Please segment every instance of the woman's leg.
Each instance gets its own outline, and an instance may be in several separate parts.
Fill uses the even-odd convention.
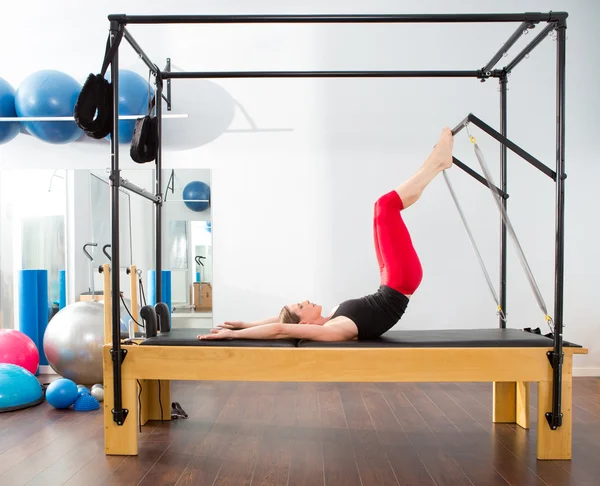
[[[386,285],[406,295],[412,295],[421,282],[423,273],[420,261],[412,243],[410,234],[401,216],[400,211],[415,203],[420,197],[424,189],[439,173],[452,165],[452,154],[453,138],[450,129],[444,129],[438,143],[429,157],[414,175],[395,189],[382,197],[375,203],[374,227],[375,248],[381,276],[381,284]]]

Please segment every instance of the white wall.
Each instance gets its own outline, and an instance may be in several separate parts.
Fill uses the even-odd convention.
[[[498,85],[492,80],[338,80],[271,80],[173,81],[173,113],[190,113],[188,120],[165,121],[165,167],[170,168],[212,168],[215,321],[258,318],[278,312],[282,304],[306,298],[322,302],[327,309],[343,299],[376,290],[378,278],[371,233],[372,206],[377,197],[410,175],[431,149],[442,126],[454,124],[471,111],[498,127]],[[591,355],[575,360],[580,373],[600,373],[600,341],[594,302],[598,288],[597,228],[598,199],[593,197],[593,185],[600,175],[593,144],[600,127],[597,111],[600,95],[594,83],[600,74],[594,51],[600,40],[594,21],[600,13],[598,2],[521,1],[403,2],[387,0],[360,1],[246,2],[187,1],[121,1],[78,9],[76,1],[64,2],[66,16],[44,2],[10,4],[4,14],[25,20],[4,25],[0,40],[15,47],[2,52],[7,78],[16,87],[27,74],[41,68],[58,68],[82,80],[100,68],[108,26],[106,13],[182,13],[479,12],[568,10],[567,153],[566,213],[565,338],[589,346]],[[130,31],[159,66],[170,56],[175,69],[476,69],[484,65],[514,30],[514,24],[474,25],[345,25],[131,26]],[[433,182],[420,203],[404,213],[425,268],[425,280],[397,329],[496,327],[495,308],[442,179]],[[555,42],[547,39],[515,71],[509,81],[509,136],[551,166],[555,157]],[[549,308],[553,309],[554,185],[520,159],[509,157],[510,214]],[[0,167],[107,167],[110,162],[107,143],[86,141],[55,148],[22,135],[0,149]],[[450,173],[495,281],[498,257],[498,216],[487,191],[454,168]],[[546,326],[511,247],[508,314],[511,328]],[[486,136],[477,136],[493,170],[497,173],[499,147]],[[123,47],[121,66],[148,75],[130,47]],[[463,133],[456,141],[456,156],[474,166],[475,160]],[[128,147],[121,147],[124,168],[136,166],[127,157]],[[536,34],[537,28],[516,46],[516,50]],[[22,36],[23,23],[36,36]],[[248,130],[253,122],[261,131]]]

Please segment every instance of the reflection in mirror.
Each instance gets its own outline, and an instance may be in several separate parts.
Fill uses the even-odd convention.
[[[41,306],[40,329],[36,326],[27,332],[37,345],[39,341],[39,332],[43,333],[45,324],[58,310],[61,298],[61,282],[65,268],[65,231],[66,197],[65,170],[3,170],[0,179],[0,328],[20,329],[32,324],[31,320],[20,312],[20,306],[27,311],[29,305],[35,307],[39,304],[30,299],[39,293],[45,300],[45,304]],[[35,294],[28,294],[33,289],[24,274],[24,270],[37,271],[42,275],[44,288],[35,288]]]
[[[212,215],[210,191],[211,185],[211,172],[207,169],[177,169],[164,171],[162,180],[166,181],[163,210],[164,226],[169,229],[163,236],[163,261],[170,265],[173,327],[201,327],[206,328],[212,326],[212,273],[213,269],[212,248]]]
[[[19,308],[31,309],[41,304],[24,301],[20,285],[24,270],[42,270],[47,273],[48,319],[52,318],[60,309],[80,301],[102,301],[104,297],[103,276],[98,270],[99,265],[110,263],[111,254],[110,186],[107,171],[97,170],[4,170],[0,179],[0,327],[21,329]],[[212,212],[210,202],[211,171],[206,169],[182,170],[165,170],[163,174],[163,207],[162,262],[164,271],[171,274],[171,293],[172,327],[212,327]],[[123,299],[121,310],[122,330],[128,330],[131,314],[140,323],[139,308],[150,301],[152,283],[149,278],[156,265],[155,242],[154,203],[121,187],[120,194],[120,233],[121,291]],[[122,170],[121,177],[142,188],[154,193],[154,169],[150,168]],[[138,269],[136,286],[132,289],[127,271],[131,264]],[[132,292],[135,292],[138,306],[133,309]]]

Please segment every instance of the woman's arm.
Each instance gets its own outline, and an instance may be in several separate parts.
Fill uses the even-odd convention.
[[[254,321],[250,322],[236,321],[227,321],[222,324],[215,326],[218,328],[234,330],[244,329],[267,324],[279,322],[279,317],[272,317],[262,320]]]
[[[259,339],[263,340],[278,339],[304,339],[318,341],[345,341],[355,339],[357,335],[357,330],[355,325],[350,321],[330,324],[325,326],[321,325],[307,324],[293,324],[271,323],[240,330],[218,329],[211,330],[211,334],[198,336],[199,339]]]

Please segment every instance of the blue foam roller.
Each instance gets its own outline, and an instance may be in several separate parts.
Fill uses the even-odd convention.
[[[18,294],[19,298],[19,330],[29,337],[34,343],[39,351],[40,345],[38,319],[38,274],[36,270],[19,270]],[[47,303],[44,306],[44,313],[47,313]]]
[[[76,411],[89,411],[98,410],[100,407],[98,400],[89,394],[82,394],[76,399],[73,405],[73,409]]]
[[[169,312],[172,312],[171,297],[171,270],[162,270],[162,297],[161,301],[168,305]],[[148,274],[149,296],[148,303],[153,306],[157,303],[156,300],[156,282],[155,277],[156,273],[155,270],[149,270]]]
[[[37,288],[38,330],[38,340],[36,344],[38,348],[40,358],[39,365],[48,365],[48,361],[43,348],[43,338],[49,321],[48,314],[48,305],[49,301],[48,286],[48,270],[37,270]]]
[[[60,270],[59,273],[59,284],[60,288],[59,303],[59,310],[63,309],[66,305],[66,271],[64,270]]]

